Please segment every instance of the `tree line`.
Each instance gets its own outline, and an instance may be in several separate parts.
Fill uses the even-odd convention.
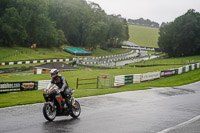
[[[127,21],[119,15],[107,15],[101,7],[97,4],[92,2],[88,3],[84,0],[0,0],[0,43],[6,46],[10,46],[15,45],[28,47],[35,42],[39,47],[56,47],[65,44],[69,44],[74,46],[91,48],[91,50],[96,48],[98,46],[102,48],[106,49],[110,46],[116,45],[129,38]]]
[[[200,14],[199,12],[195,12],[195,10],[191,9],[190,9],[183,15],[175,19],[175,21],[168,23],[162,23],[159,33],[160,37],[159,36],[158,44],[160,48],[163,52],[167,53],[169,57],[179,57],[184,56],[199,55],[200,53]]]
[[[159,23],[152,21],[148,19],[145,20],[144,18],[139,18],[141,19],[134,19],[136,20],[132,19],[128,19],[128,23],[131,24],[145,26],[159,28]]]

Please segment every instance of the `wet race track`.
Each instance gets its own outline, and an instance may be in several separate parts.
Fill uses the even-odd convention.
[[[48,122],[43,116],[42,110],[43,104],[38,104],[14,107],[0,109],[0,133],[159,133],[189,133],[193,132],[195,133],[200,132],[200,82],[180,87],[166,88],[155,88],[143,91],[136,91],[119,93],[85,98],[76,99],[80,102],[82,108],[82,112],[79,119],[73,119],[70,117],[58,117],[52,122]]]

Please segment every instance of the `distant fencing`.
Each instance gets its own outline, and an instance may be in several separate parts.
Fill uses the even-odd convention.
[[[103,75],[99,75],[98,78],[98,88],[106,88],[113,87],[113,81],[114,83],[113,76],[114,75],[106,74],[101,74]]]
[[[91,78],[83,79],[77,78],[76,89],[78,89],[80,85],[86,85],[91,84],[89,85],[93,84],[94,85],[95,83],[97,89],[98,87],[98,77],[96,78]],[[82,82],[85,81],[87,82]]]
[[[104,88],[113,87],[113,76],[108,74],[102,74],[104,75],[100,75],[95,78],[91,78],[83,79],[77,78],[76,89],[80,88],[78,87],[80,86],[89,85],[96,85],[92,87],[95,88]],[[92,86],[88,86],[90,87]]]
[[[162,77],[169,77],[175,75],[179,75],[193,70],[198,69],[200,68],[200,63],[197,63],[193,64],[187,65],[183,67],[177,68],[166,70],[154,72],[152,72],[141,74],[135,74],[123,75],[119,75],[114,77],[114,87],[118,87],[123,86],[127,84],[139,83],[142,82],[152,80],[158,79]]]
[[[34,90],[38,90],[38,82],[36,81],[30,81],[26,82],[1,82],[0,85],[0,93],[15,92],[21,91]]]
[[[162,51],[158,48],[149,47],[135,46],[131,46],[123,45],[125,46],[121,46],[121,48],[130,49],[138,50],[149,51],[153,51],[160,52]]]

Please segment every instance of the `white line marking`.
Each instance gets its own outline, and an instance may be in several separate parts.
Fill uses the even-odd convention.
[[[186,125],[190,124],[200,119],[200,115],[198,116],[197,116],[187,121],[177,125],[176,126],[165,129],[157,133],[166,133],[172,130],[179,129],[177,128],[184,127]]]

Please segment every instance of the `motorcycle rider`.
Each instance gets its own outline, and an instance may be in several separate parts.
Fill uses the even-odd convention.
[[[64,76],[60,75],[58,70],[57,69],[53,69],[50,71],[51,79],[52,77],[51,84],[56,84],[58,86],[57,93],[57,94],[61,93],[62,97],[65,98],[66,103],[70,104],[68,105],[73,105],[74,103],[74,98],[70,95],[72,95],[72,91],[69,86]],[[68,103],[68,99],[67,101],[68,98],[71,102],[72,103]]]

